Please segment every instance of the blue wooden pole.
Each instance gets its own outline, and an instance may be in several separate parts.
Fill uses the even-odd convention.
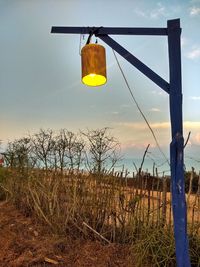
[[[171,129],[172,141],[170,147],[170,154],[171,176],[172,199],[172,203],[174,222],[174,231],[176,251],[176,259],[178,267],[190,267],[189,247],[188,243],[187,230],[187,213],[185,196],[184,165],[184,147],[183,130],[182,107],[182,93],[181,70],[181,58],[180,37],[181,33],[180,24],[180,19],[168,21],[168,41],[169,59],[170,81],[169,95],[170,101],[170,107]]]

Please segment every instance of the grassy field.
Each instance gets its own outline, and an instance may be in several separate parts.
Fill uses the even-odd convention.
[[[135,184],[129,185],[126,179],[117,178],[113,176],[78,173],[75,174],[71,172],[64,174],[58,172],[35,170],[20,172],[16,170],[1,169],[1,198],[9,200],[26,216],[34,218],[51,233],[61,237],[70,236],[74,239],[97,240],[105,245],[116,244],[127,245],[129,248],[129,261],[132,266],[170,266],[176,266],[175,259],[175,253],[173,233],[173,222],[171,208],[171,194],[167,190],[165,179],[160,179],[156,178],[151,187],[147,186],[146,178],[139,177],[135,180]],[[199,234],[200,226],[200,195],[189,192],[186,198],[188,201],[188,227],[190,242],[190,251],[192,266],[200,266],[200,238]]]

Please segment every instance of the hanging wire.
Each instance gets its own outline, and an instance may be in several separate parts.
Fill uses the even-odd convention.
[[[90,44],[92,36],[93,36],[94,32],[95,31],[91,31],[89,35],[87,40],[86,45],[89,44]]]
[[[118,66],[123,77],[130,94],[140,113],[147,125],[150,131],[151,132],[157,146],[160,152],[165,159],[169,166],[170,166],[169,160],[168,159],[164,152],[162,150],[160,146],[153,130],[144,114],[139,105],[135,97],[134,96],[129,84],[125,75],[120,64],[116,55],[115,51],[112,49],[114,56],[116,60]]]
[[[79,55],[81,56],[82,40],[83,39],[84,40],[85,35],[81,33],[80,35],[79,48]]]

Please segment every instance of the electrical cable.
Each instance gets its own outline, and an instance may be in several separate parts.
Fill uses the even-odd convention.
[[[116,55],[115,51],[112,49],[114,56],[116,60],[118,66],[123,77],[130,94],[140,113],[147,125],[150,131],[151,132],[157,146],[160,152],[165,159],[169,166],[170,166],[169,160],[168,159],[164,152],[162,150],[160,146],[153,130],[144,114],[139,105],[135,97],[134,96],[129,84],[125,75],[120,64]]]
[[[79,55],[81,56],[82,42],[82,38],[84,41],[84,35],[82,32],[80,35],[79,48]]]
[[[90,44],[91,38],[94,33],[94,31],[91,31],[89,35],[87,40],[86,45],[89,44]]]

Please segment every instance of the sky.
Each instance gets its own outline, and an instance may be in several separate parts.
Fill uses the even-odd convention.
[[[50,33],[52,26],[89,26],[122,27],[166,27],[169,19],[180,18],[182,30],[181,40],[182,56],[182,67],[184,135],[185,140],[190,130],[191,136],[185,151],[185,156],[200,159],[200,112],[199,108],[200,100],[200,37],[199,31],[200,23],[200,0],[173,0],[165,1],[143,0],[138,1],[130,0],[64,0],[0,0],[0,138],[4,145],[9,141],[25,136],[29,133],[35,133],[41,128],[45,129],[50,128],[56,130],[63,128],[76,132],[80,130],[110,127],[112,134],[120,141],[123,154],[129,157],[141,157],[148,143],[150,148],[156,157],[161,157],[151,133],[132,100],[114,57],[112,50],[100,40],[98,40],[106,49],[107,71],[107,85],[95,88],[90,88],[81,83],[81,64],[80,49],[86,44],[87,36],[73,35],[58,35]],[[155,133],[161,147],[168,157],[170,140],[169,99],[166,93],[131,65],[118,55],[119,60],[134,95]],[[155,36],[113,36],[113,38],[156,72],[168,82],[169,78],[167,37]],[[97,41],[93,37],[92,42]]]

